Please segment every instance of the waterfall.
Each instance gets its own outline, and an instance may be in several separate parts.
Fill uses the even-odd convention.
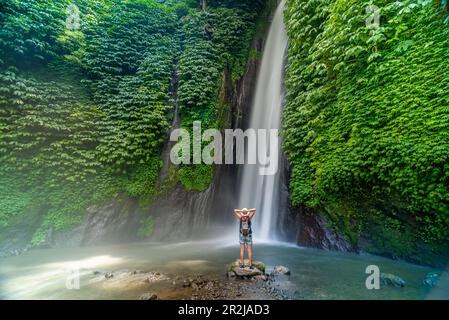
[[[287,46],[288,40],[283,19],[285,0],[282,0],[278,6],[272,21],[264,49],[260,72],[257,81],[256,89],[249,121],[249,128],[256,129],[279,129],[281,124],[281,111],[283,99],[283,89],[284,57]],[[239,207],[257,208],[257,213],[254,219],[254,236],[260,239],[267,240],[275,238],[276,217],[279,213],[280,181],[280,173],[283,168],[281,157],[280,146],[278,146],[279,166],[276,175],[259,175],[259,165],[249,164],[244,165],[241,173]]]

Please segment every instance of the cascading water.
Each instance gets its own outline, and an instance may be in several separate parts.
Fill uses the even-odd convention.
[[[282,0],[278,6],[272,21],[265,46],[250,117],[249,128],[254,129],[279,129],[281,122],[281,111],[283,99],[283,91],[284,55],[287,47],[288,39],[283,19],[285,0]],[[275,175],[259,175],[259,165],[247,164],[243,165],[241,176],[239,206],[258,209],[257,214],[254,220],[255,237],[264,240],[273,239],[276,219],[279,210],[280,182],[280,174],[282,167],[280,147],[278,144],[279,166]]]

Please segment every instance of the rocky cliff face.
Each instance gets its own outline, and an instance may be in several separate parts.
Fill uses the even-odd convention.
[[[290,165],[284,157],[285,164],[284,167],[285,169],[280,178],[281,182],[280,186],[281,190],[281,199],[280,203],[283,203],[283,207],[279,208],[281,215],[278,220],[278,227],[279,233],[284,241],[295,243],[301,246],[328,250],[351,251],[357,251],[357,249],[340,235],[329,227],[321,214],[316,210],[308,208],[304,206],[297,207],[293,206],[290,200],[289,195]]]
[[[124,197],[118,197],[101,206],[92,206],[87,209],[84,220],[81,225],[68,232],[57,233],[49,232],[47,242],[50,247],[68,246],[99,245],[106,245],[112,243],[132,241],[137,240],[137,230],[140,224],[142,210],[135,200]]]
[[[290,241],[296,243],[301,246],[316,248],[327,250],[352,251],[356,251],[358,250],[337,233],[331,230],[323,218],[319,213],[304,206],[298,207],[291,207],[290,205],[288,214],[285,222],[288,229],[287,234]]]
[[[205,192],[187,192],[181,185],[176,185],[174,189],[157,200],[149,209],[150,214],[155,217],[153,240],[169,240],[190,239],[195,236],[206,233],[207,228],[214,225],[229,225],[233,218],[232,214],[233,206],[237,202],[236,185],[238,181],[238,166],[230,165],[220,165],[215,168],[214,179],[210,187]],[[230,70],[224,70],[221,91],[219,95],[220,102],[229,107],[224,120],[226,128],[239,128],[244,127],[247,120],[248,110],[251,105],[259,67],[260,59],[256,57],[249,60],[244,75],[240,80],[233,82],[231,77]],[[257,52],[263,52],[263,38],[257,38],[253,44],[253,49]],[[178,127],[174,124],[174,128]]]
[[[188,192],[179,184],[175,185],[172,189],[160,196],[152,205],[140,209],[136,206],[128,206],[128,215],[115,213],[110,207],[96,209],[100,215],[100,219],[94,219],[93,215],[88,214],[81,243],[86,244],[101,242],[109,238],[111,230],[118,234],[130,234],[129,239],[134,239],[142,217],[154,217],[154,225],[152,239],[158,241],[185,240],[194,238],[215,226],[231,225],[233,221],[232,210],[238,199],[236,188],[239,182],[239,166],[233,165],[216,166],[214,179],[210,187],[204,192]],[[276,227],[281,240],[292,242],[302,246],[332,250],[355,251],[358,250],[329,227],[321,214],[317,211],[304,207],[293,207],[289,200],[289,184],[290,174],[288,161],[283,158],[285,171],[281,173],[281,189],[279,215]],[[221,91],[218,98],[222,104],[228,106],[224,121],[226,128],[247,128],[249,124],[249,117],[265,42],[265,32],[260,32],[253,41],[252,50],[255,54],[251,55],[244,74],[240,80],[233,81],[229,70],[224,70]],[[164,164],[159,180],[162,183],[169,178],[170,164],[169,156],[173,143],[167,142],[161,154]],[[179,127],[179,117],[176,103],[173,107],[174,118],[171,126],[175,129]],[[173,101],[176,101],[177,74],[174,74],[172,83]],[[114,223],[117,227],[110,228],[107,223]],[[108,211],[113,217],[107,220]]]
[[[107,244],[139,240],[138,233],[145,218],[151,217],[154,221],[152,240],[159,241],[181,241],[195,238],[216,226],[231,225],[234,219],[231,213],[238,196],[236,190],[239,180],[239,165],[221,165],[216,167],[214,179],[208,190],[200,193],[187,191],[178,183],[164,191],[151,205],[141,206],[137,200],[122,196],[112,199],[103,205],[88,207],[82,224],[68,232],[55,232],[50,228],[47,233],[47,245],[53,247]],[[318,212],[303,207],[295,208],[289,202],[289,192],[288,188],[289,174],[287,162],[281,175],[281,201],[284,205],[280,207],[277,229],[281,239],[304,246],[333,250],[353,250],[353,248],[337,234],[330,230]],[[252,50],[257,53],[248,61],[246,71],[240,80],[233,82],[229,69],[223,71],[222,88],[219,97],[221,103],[229,107],[225,116],[225,126],[232,129],[248,127],[250,108],[251,107],[264,45],[264,35],[260,35],[254,40]],[[161,157],[164,163],[159,179],[159,184],[163,185],[170,179],[169,174],[171,167],[169,156],[173,143],[168,140],[161,153]],[[25,237],[16,243],[0,248],[3,254],[20,253],[29,239]],[[174,118],[171,128],[175,129],[179,127],[179,117],[176,103],[173,107]],[[173,101],[176,101],[177,74],[174,74],[172,83]]]

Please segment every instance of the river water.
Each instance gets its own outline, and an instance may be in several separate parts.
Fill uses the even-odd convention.
[[[189,242],[168,244],[154,243],[138,243],[100,247],[88,247],[68,249],[44,249],[31,251],[19,256],[0,259],[0,298],[5,299],[136,299],[150,289],[142,281],[125,285],[121,283],[102,281],[95,281],[94,271],[110,272],[124,269],[160,272],[172,277],[179,276],[201,275],[226,281],[226,264],[235,260],[238,256],[238,245],[226,245],[230,239],[222,239],[217,241]],[[292,298],[297,299],[418,299],[449,298],[449,282],[446,277],[438,289],[430,289],[421,284],[426,274],[435,271],[430,268],[370,255],[359,255],[302,248],[282,243],[255,243],[255,258],[266,263],[268,271],[275,265],[285,265],[292,271],[289,282],[295,289]],[[391,273],[399,276],[407,282],[406,287],[398,288],[381,285],[381,290],[368,290],[365,286],[366,277],[365,270],[368,265],[377,265],[382,272]],[[186,298],[181,289],[155,283],[150,290],[155,290],[161,299],[173,299]],[[66,288],[67,280],[75,269],[80,275],[80,290]]]

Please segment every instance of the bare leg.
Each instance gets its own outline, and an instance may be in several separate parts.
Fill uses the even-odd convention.
[[[248,254],[249,266],[252,266],[252,245],[250,244],[247,245]]]
[[[244,252],[245,246],[246,245],[242,244],[240,246],[240,256],[241,264],[244,265]]]

